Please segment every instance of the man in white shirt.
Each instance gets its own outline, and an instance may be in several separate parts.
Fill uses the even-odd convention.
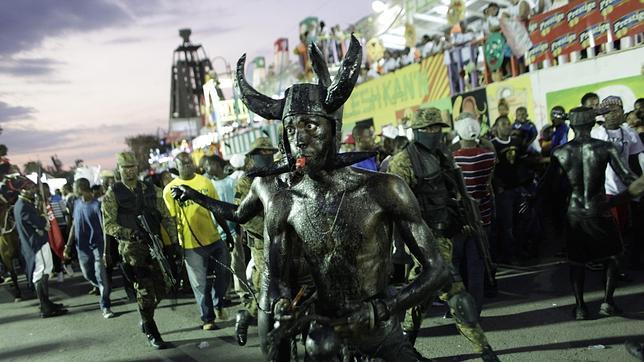
[[[608,108],[611,112],[605,115],[605,121],[602,126],[594,128],[591,132],[591,137],[602,140],[612,142],[616,147],[623,162],[628,166],[630,157],[636,157],[639,163],[640,167],[644,167],[644,146],[638,134],[632,129],[625,124],[625,115],[621,98],[616,96],[610,96],[601,101],[600,108]],[[609,199],[625,191],[626,187],[619,178],[610,165],[608,165],[606,170],[605,189]],[[623,235],[631,217],[630,213],[629,204],[621,204],[610,209],[617,222],[621,234]],[[628,255],[630,249],[628,242],[624,246],[625,251]]]

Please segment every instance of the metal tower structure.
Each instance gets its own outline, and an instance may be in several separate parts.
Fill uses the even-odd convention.
[[[203,91],[203,86],[206,80],[206,75],[213,70],[211,62],[208,58],[204,48],[199,44],[194,44],[190,42],[191,29],[180,29],[179,34],[184,42],[174,50],[171,74],[171,96],[169,120],[169,131],[174,134],[179,133],[185,136],[196,136],[203,125],[201,110],[204,102]]]

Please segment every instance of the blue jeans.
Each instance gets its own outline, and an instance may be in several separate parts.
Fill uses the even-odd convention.
[[[82,273],[85,279],[89,281],[93,286],[99,288],[100,294],[100,299],[99,303],[101,310],[111,307],[110,295],[111,291],[111,287],[108,281],[106,269],[102,257],[101,249],[97,248],[92,250],[87,251],[77,248],[79,262]]]
[[[215,317],[214,312],[214,307],[224,307],[220,304],[227,290],[230,278],[229,271],[218,263],[230,266],[230,256],[225,242],[218,241],[209,245],[192,249],[185,249],[185,259],[187,274],[197,303],[199,307],[201,319],[204,323],[214,321]],[[214,271],[214,278],[211,276]],[[219,263],[215,262],[216,259]]]

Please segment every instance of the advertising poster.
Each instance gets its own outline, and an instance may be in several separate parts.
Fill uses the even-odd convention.
[[[641,76],[635,76],[603,82],[590,84],[547,93],[546,98],[548,110],[557,105],[563,106],[567,111],[580,105],[581,98],[585,93],[592,92],[598,94],[601,100],[610,95],[615,95],[621,97],[623,102],[625,111],[629,111],[633,109],[634,100],[644,96],[644,82]]]
[[[554,57],[605,43],[610,40],[614,40],[638,34],[644,31],[644,11],[640,0],[586,0],[572,2],[562,7],[534,16],[528,24],[528,32],[533,44],[528,57],[531,63],[540,62]]]
[[[502,82],[497,82],[489,84],[486,88],[486,92],[488,105],[488,113],[491,121],[489,125],[494,126],[494,121],[499,115],[498,106],[502,99],[509,107],[509,118],[513,123],[515,116],[516,108],[522,106],[527,108],[529,118],[534,121],[533,117],[535,116],[534,107],[534,100],[530,75],[526,74],[515,78],[511,78]]]
[[[420,106],[448,97],[450,93],[447,73],[447,69],[443,63],[443,55],[440,54],[426,59],[422,62],[410,65],[391,73],[385,75],[380,78],[366,82],[357,86],[353,91],[343,110],[343,132],[350,132],[355,122],[365,119],[372,118],[376,129],[387,124],[391,124],[396,120],[401,118],[400,114],[411,114]]]
[[[455,121],[461,113],[466,112],[473,113],[482,125],[489,125],[488,102],[485,88],[481,88],[452,97],[452,117]]]

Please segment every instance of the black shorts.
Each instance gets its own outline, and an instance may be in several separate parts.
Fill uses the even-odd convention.
[[[568,223],[566,233],[567,249],[569,261],[579,263],[584,263],[603,260],[617,255],[622,252],[622,244],[619,230],[615,221],[612,216],[608,215],[604,216],[591,216],[572,214],[568,214]]]

